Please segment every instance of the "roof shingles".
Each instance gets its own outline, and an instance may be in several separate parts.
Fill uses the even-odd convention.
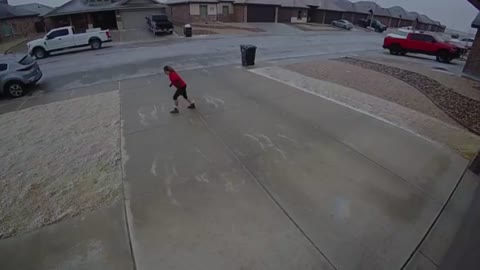
[[[11,6],[7,4],[0,4],[0,19],[6,19],[18,17],[31,17],[40,15],[38,14],[40,13],[32,12],[31,11],[21,8],[22,7]]]

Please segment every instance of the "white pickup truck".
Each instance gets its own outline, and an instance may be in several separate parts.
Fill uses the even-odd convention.
[[[103,43],[112,41],[109,30],[94,29],[90,29],[83,33],[75,33],[74,27],[65,27],[53,29],[47,33],[44,37],[27,43],[29,54],[34,56],[38,59],[47,57],[52,52],[67,49],[87,46],[91,46],[92,49],[100,49]]]

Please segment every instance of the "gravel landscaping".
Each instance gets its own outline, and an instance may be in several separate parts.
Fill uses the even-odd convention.
[[[312,78],[328,81],[352,88],[357,90],[395,103],[438,119],[454,126],[461,127],[458,123],[440,109],[424,95],[408,84],[402,81],[387,75],[377,73],[377,72],[337,61],[329,60],[322,60],[303,63],[298,63],[285,66],[288,69]]]
[[[432,67],[430,68],[426,67],[425,64],[421,64],[411,61],[411,57],[407,56],[397,56],[393,57],[390,55],[385,56],[364,58],[360,57],[355,57],[359,59],[395,67],[406,70],[412,71],[426,76],[437,81],[447,87],[464,96],[480,101],[480,83],[476,81],[453,74],[449,74],[448,71],[452,65],[451,69],[455,69],[455,65],[458,65],[457,60],[447,66],[441,64],[437,64],[437,62],[432,60],[426,60],[432,62],[427,65]],[[447,68],[447,72],[442,72],[438,70],[434,70],[435,67]]]
[[[119,98],[117,91],[38,106],[23,110],[0,115],[0,198],[0,239],[20,234],[100,207],[109,205],[121,197],[121,178]]]
[[[441,109],[460,124],[472,132],[480,135],[480,101],[467,97],[458,93],[451,88],[445,86],[437,81],[426,76],[415,72],[399,68],[355,58],[346,57],[337,59],[335,60],[358,66],[392,76],[407,83],[420,91]]]

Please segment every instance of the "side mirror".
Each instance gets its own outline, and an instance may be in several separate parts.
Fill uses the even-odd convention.
[[[435,39],[430,42],[435,43],[436,43],[436,40]]]
[[[45,38],[47,40],[51,39],[50,38],[50,36],[46,35]]]

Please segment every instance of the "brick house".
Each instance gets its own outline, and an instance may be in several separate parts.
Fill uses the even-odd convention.
[[[359,1],[361,2],[357,2],[353,3],[354,11],[354,12],[358,14],[362,14],[364,18],[366,18],[371,16],[371,12],[373,12],[374,19],[378,20],[382,23],[387,26],[390,24],[390,20],[391,16],[388,10],[380,6],[374,2],[368,1]],[[358,21],[354,21],[355,24]]]
[[[27,36],[41,32],[45,31],[44,27],[36,27],[41,20],[39,17],[40,13],[28,10],[19,6],[12,6],[8,4],[7,0],[0,0],[0,40],[10,39],[21,36]]]
[[[356,24],[360,19],[365,19],[371,16],[370,10],[374,11],[374,17],[390,27],[394,27],[411,26],[418,17],[424,23],[422,26],[425,30],[430,29],[432,30],[439,29],[438,23],[430,19],[427,16],[416,13],[412,15],[400,7],[384,8],[371,1],[362,1],[354,3],[347,0],[159,0],[168,5],[171,18],[174,22],[181,23],[185,23],[212,22],[216,21],[225,22],[261,22],[304,23],[310,22],[328,24],[335,20],[346,19]]]
[[[91,28],[112,29],[136,29],[145,28],[145,17],[152,15],[165,14],[170,15],[166,5],[153,0],[72,0],[44,15],[48,19],[47,26],[48,29],[65,26],[74,26],[79,32]]]
[[[223,0],[219,1],[213,0],[198,0],[196,1],[174,0],[167,2],[169,7],[172,21],[179,23],[206,22],[220,21],[225,22],[237,21],[235,14],[236,13],[233,4],[234,0]],[[243,10],[237,9],[239,13],[243,14]]]

